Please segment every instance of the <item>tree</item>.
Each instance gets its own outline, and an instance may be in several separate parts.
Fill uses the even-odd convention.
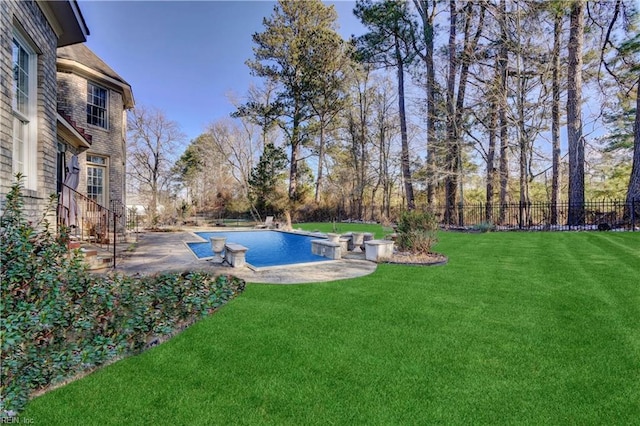
[[[377,189],[382,188],[382,201],[380,207],[380,213],[382,218],[388,220],[391,215],[391,198],[394,181],[392,170],[393,165],[392,158],[392,142],[397,135],[398,129],[397,120],[393,120],[394,114],[393,105],[395,102],[393,90],[391,81],[383,80],[377,86],[377,88],[372,105],[374,117],[373,122],[374,135],[372,139],[378,158],[375,164],[377,173],[376,181],[372,191],[371,199],[375,201]]]
[[[246,95],[247,100],[245,104],[238,104],[234,102],[236,108],[235,112],[231,113],[232,118],[241,118],[244,127],[248,127],[248,123],[258,126],[262,131],[261,135],[262,149],[269,143],[273,143],[272,137],[274,129],[278,123],[280,111],[279,105],[276,102],[276,97],[277,83],[273,80],[268,79],[263,87],[250,86]]]
[[[255,207],[259,214],[266,214],[283,209],[285,196],[279,188],[283,181],[287,163],[287,156],[283,149],[276,147],[269,142],[265,147],[257,165],[252,169],[248,180],[250,200]]]
[[[558,220],[558,204],[560,200],[560,159],[561,155],[560,140],[560,57],[563,17],[563,11],[552,8],[554,20],[554,39],[553,48],[551,56],[552,66],[552,134],[552,177],[551,200],[551,224],[557,224]]]
[[[153,221],[157,220],[159,196],[162,192],[168,190],[171,179],[170,169],[173,163],[173,158],[176,150],[184,140],[185,136],[176,122],[168,119],[163,112],[157,109],[142,106],[138,106],[128,115],[128,175],[137,185],[140,192],[147,195],[148,213]]]
[[[605,34],[600,56],[600,64],[615,81],[621,92],[617,103],[620,111],[609,116],[607,120],[617,126],[609,139],[609,150],[633,148],[631,171],[627,191],[626,202],[629,207],[640,199],[640,78],[636,77],[640,74],[640,35],[637,31],[638,22],[638,10],[633,11],[635,22],[627,26],[628,33],[636,30],[636,34],[618,46],[614,46],[613,29],[625,3],[619,0],[615,4],[613,15],[607,27],[602,29]],[[632,105],[632,92],[635,84],[635,111]],[[614,50],[614,58],[608,59],[606,54]],[[627,217],[631,212],[626,212]]]
[[[478,19],[475,31],[472,36],[472,28],[475,2],[467,2],[462,10],[463,18],[463,39],[462,52],[458,55],[457,42],[458,11],[455,0],[450,0],[449,4],[450,14],[450,22],[448,48],[448,62],[446,99],[447,111],[447,148],[445,164],[445,204],[444,223],[449,224],[455,223],[455,216],[458,187],[462,165],[461,154],[461,136],[464,125],[464,104],[470,64],[474,59],[475,51],[483,30],[486,5],[482,2],[479,6]],[[456,91],[456,77],[458,77],[457,92]]]
[[[434,204],[435,196],[434,183],[436,147],[436,123],[437,119],[436,100],[436,88],[434,57],[435,21],[437,6],[437,0],[413,0],[414,5],[419,15],[422,27],[422,39],[424,47],[424,51],[420,49],[416,46],[417,53],[424,62],[426,71],[426,81],[425,88],[427,99],[426,117],[427,133],[427,162],[426,166],[427,180],[427,203],[430,207]]]
[[[178,180],[186,190],[188,199],[195,200],[197,197],[195,193],[197,189],[197,184],[205,166],[203,158],[202,159],[197,145],[198,139],[194,140],[190,144],[172,168],[172,174],[176,176]]]
[[[582,71],[583,57],[582,53],[584,34],[584,11],[585,5],[582,0],[572,1],[570,16],[570,33],[568,45],[567,123],[567,132],[569,163],[569,202],[568,225],[580,225],[584,223],[584,204],[585,198],[584,175],[584,140],[582,134]]]
[[[368,172],[371,155],[371,145],[370,124],[372,117],[371,110],[374,91],[370,70],[365,66],[353,66],[353,92],[351,97],[353,101],[346,113],[346,129],[348,156],[352,170],[351,177],[353,185],[349,200],[352,204],[352,215],[359,219],[364,219],[364,202],[365,190],[368,184]]]
[[[245,196],[247,195],[248,181],[249,176],[261,150],[262,139],[257,135],[257,127],[247,122],[246,118],[241,118],[237,120],[231,120],[227,118],[218,120],[210,124],[207,128],[206,134],[210,137],[210,142],[208,148],[209,155],[213,154],[220,162],[224,164],[230,175]]]
[[[370,0],[357,0],[354,13],[368,29],[370,32],[358,38],[357,43],[360,60],[384,67],[395,67],[397,72],[398,102],[401,136],[401,165],[404,181],[407,208],[411,210],[415,208],[415,201],[411,174],[405,105],[405,69],[413,60],[416,54],[414,49],[416,37],[415,32],[416,25],[411,18],[406,3],[398,0],[384,0],[378,3],[374,3]]]
[[[247,182],[251,170],[257,159],[260,142],[256,127],[243,121],[228,118],[215,121],[208,126],[206,131],[193,140],[181,158],[176,165],[184,182],[186,172],[192,172],[193,176],[189,200],[203,210],[220,212],[230,206],[235,209],[241,208],[246,209],[248,205]],[[190,165],[189,159],[197,162],[197,169],[183,168]]]
[[[638,203],[640,204],[640,79],[639,77],[636,88],[636,108],[634,128],[634,144],[632,165],[632,169],[629,180],[626,200],[627,204]]]
[[[343,111],[346,105],[346,73],[351,60],[350,53],[350,48],[332,28],[322,26],[311,30],[308,41],[312,45],[302,50],[306,53],[303,57],[305,63],[304,67],[306,71],[304,75],[307,91],[305,95],[317,121],[318,133],[317,155],[318,159],[314,199],[317,204],[320,200],[320,193],[322,188],[324,167],[326,135],[329,126],[339,112]]]
[[[278,123],[285,133],[290,148],[289,198],[292,204],[298,199],[298,164],[301,158],[301,147],[309,141],[308,123],[313,114],[307,96],[310,92],[309,81],[305,76],[309,73],[317,72],[322,66],[314,61],[320,60],[321,56],[314,57],[312,53],[316,43],[325,41],[318,38],[318,34],[327,34],[335,30],[337,16],[333,7],[327,7],[319,0],[299,1],[279,0],[273,10],[272,16],[263,20],[265,31],[253,34],[254,48],[254,59],[247,61],[253,75],[275,82],[280,86],[270,112],[279,118]]]

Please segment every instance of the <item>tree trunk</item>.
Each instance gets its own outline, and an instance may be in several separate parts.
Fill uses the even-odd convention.
[[[325,128],[324,119],[320,119],[320,125],[319,146],[318,155],[317,178],[315,190],[315,202],[319,204],[323,175],[323,169],[324,147],[324,134]]]
[[[484,27],[485,5],[480,5],[480,13],[477,27],[473,38],[469,38],[471,22],[473,14],[473,3],[468,3],[465,9],[465,25],[463,51],[458,87],[455,111],[455,135],[457,148],[456,149],[457,156],[454,166],[456,184],[459,184],[459,191],[460,209],[464,202],[463,192],[462,165],[461,127],[463,127],[464,119],[463,115],[464,111],[464,104],[470,66]],[[462,213],[460,210],[458,224],[463,226],[462,219]],[[453,201],[455,204],[455,195]]]
[[[557,205],[559,202],[559,190],[560,184],[559,180],[560,174],[560,158],[561,154],[560,141],[560,51],[562,28],[562,13],[556,12],[554,23],[554,45],[552,55],[552,135],[552,177],[551,200],[551,224],[556,225],[558,222],[558,212]]]
[[[425,52],[423,56],[426,72],[427,118],[426,122],[427,130],[427,156],[426,160],[427,180],[427,203],[429,207],[433,207],[435,199],[435,173],[436,151],[435,147],[436,141],[436,102],[435,71],[433,55],[434,45],[434,21],[436,1],[433,2],[433,9],[431,13],[429,11],[429,0],[414,0],[414,4],[419,13],[422,22],[425,47]]]
[[[456,4],[455,0],[450,0],[449,4],[450,12],[450,22],[448,48],[449,52],[449,65],[447,81],[446,103],[447,109],[447,147],[445,161],[445,202],[444,223],[450,225],[454,223],[457,182],[454,176],[457,172],[455,165],[458,157],[457,149],[458,147],[456,133],[454,94],[455,86],[455,79],[457,71],[456,48],[456,35],[457,15]]]
[[[466,89],[470,65],[480,37],[482,32],[485,12],[485,5],[481,6],[478,24],[474,37],[470,38],[470,31],[473,14],[473,3],[467,3],[464,8],[465,14],[463,49],[457,96],[454,103],[455,79],[458,62],[456,58],[456,28],[457,12],[455,8],[455,0],[450,0],[450,10],[449,59],[449,72],[447,82],[447,126],[448,146],[446,158],[447,165],[446,169],[447,175],[445,182],[445,223],[452,225],[455,221],[458,184],[461,180],[462,165],[461,158],[461,138],[460,134],[464,119],[463,114]],[[460,198],[462,203],[462,188],[460,188]]]
[[[569,204],[568,225],[584,225],[584,140],[582,134],[581,104],[582,100],[582,73],[583,59],[582,55],[584,32],[584,13],[585,3],[580,0],[572,2],[570,18],[570,36],[568,46],[568,75],[567,98],[567,128],[569,163]]]
[[[490,224],[493,220],[493,211],[492,206],[494,202],[494,196],[495,170],[494,164],[495,158],[496,134],[498,119],[498,113],[496,103],[493,99],[490,104],[489,121],[489,143],[486,164],[486,200],[485,221]],[[497,69],[495,73],[499,73]],[[493,93],[492,98],[495,96]]]
[[[636,216],[636,220],[640,220],[640,193],[640,77],[637,84],[637,92],[636,111],[634,127],[634,150],[632,168],[627,194],[627,198],[626,200],[629,206],[635,201],[636,211],[634,212]]]
[[[499,111],[500,131],[500,161],[499,165],[500,183],[500,209],[498,223],[503,224],[506,218],[506,206],[508,194],[509,168],[508,170],[508,148],[509,148],[507,120],[507,78],[508,56],[507,38],[506,17],[506,0],[501,0],[500,7],[501,11],[500,20],[501,42],[498,61],[499,65],[500,85]]]
[[[289,199],[290,203],[295,201],[297,198],[298,168],[298,161],[300,146],[300,117],[299,106],[296,106],[293,116],[293,119],[291,135],[291,149],[289,185]]]
[[[519,227],[521,228],[528,223],[527,211],[528,197],[528,146],[526,125],[525,108],[526,97],[525,88],[525,78],[523,71],[522,32],[519,5],[517,5],[516,20],[518,44],[516,54],[516,67],[517,89],[516,100],[518,129],[519,161]]]
[[[410,211],[415,209],[415,204],[410,166],[410,162],[406,120],[404,86],[404,65],[400,49],[398,40],[396,40],[396,52],[398,83],[398,99],[400,120],[401,138],[401,164],[404,181],[407,205],[407,209]]]

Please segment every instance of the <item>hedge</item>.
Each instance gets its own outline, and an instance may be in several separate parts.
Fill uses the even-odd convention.
[[[24,218],[20,176],[6,198],[5,209],[0,219],[0,294],[0,419],[15,416],[24,406],[33,393],[63,382],[78,374],[95,368],[119,357],[137,353],[201,317],[209,314],[244,290],[245,281],[229,276],[215,276],[209,273],[197,272],[165,274],[149,277],[132,277],[119,274],[97,275],[90,273],[81,252],[66,249],[66,232],[51,233],[45,217],[35,226]]]

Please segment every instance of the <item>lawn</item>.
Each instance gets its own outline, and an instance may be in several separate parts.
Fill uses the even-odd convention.
[[[387,232],[380,224],[354,223],[349,223],[337,222],[335,223],[313,223],[293,224],[293,229],[301,229],[309,231],[316,231],[326,233],[336,233],[359,232],[369,232],[373,234],[375,238],[382,238],[387,234],[393,232],[389,229]]]
[[[248,285],[245,293],[214,314],[173,339],[141,355],[120,362],[32,401],[21,417],[46,425],[195,424],[592,424],[638,424],[640,408],[640,233],[498,233],[476,234],[442,233],[436,250],[449,256],[448,265],[432,267],[380,265],[374,274],[357,279],[305,285]]]

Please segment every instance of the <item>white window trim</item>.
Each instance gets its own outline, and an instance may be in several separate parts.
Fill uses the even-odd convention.
[[[108,156],[98,154],[86,153],[87,179],[89,175],[88,170],[89,167],[97,168],[101,168],[104,170],[103,177],[103,187],[102,200],[94,200],[104,207],[108,207],[107,205],[109,201],[109,166],[110,162]],[[105,162],[104,164],[91,162],[89,160],[91,156],[96,157],[104,158]],[[86,194],[89,198],[88,183],[87,181]]]
[[[90,105],[88,101],[89,88],[89,84],[104,90],[105,92],[105,127],[88,122],[88,116],[87,119],[87,124],[98,129],[109,130],[109,111],[110,95],[109,91],[106,87],[95,82],[91,80],[87,80],[87,106]],[[95,104],[90,104],[93,105]]]
[[[12,109],[14,118],[13,123],[14,128],[13,139],[14,147],[12,155],[13,161],[13,169],[15,173],[19,167],[19,162],[16,156],[15,142],[17,129],[16,127],[22,125],[26,127],[24,137],[23,156],[22,161],[24,178],[23,182],[25,189],[37,190],[38,186],[37,159],[37,137],[38,113],[37,109],[38,91],[37,81],[38,71],[37,67],[38,57],[36,49],[28,39],[18,28],[14,27],[11,42],[15,39],[18,43],[29,55],[28,63],[29,69],[27,115],[17,110],[17,100],[13,92]],[[12,86],[15,83],[11,81]]]

